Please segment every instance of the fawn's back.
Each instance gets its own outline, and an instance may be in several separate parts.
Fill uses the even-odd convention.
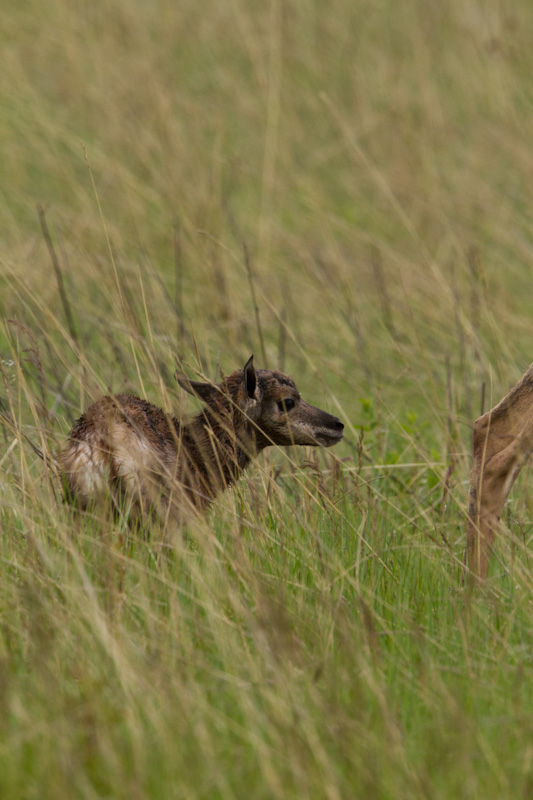
[[[66,477],[68,492],[82,508],[108,493],[110,488],[119,491],[125,496],[139,494],[148,500],[154,489],[153,483],[162,485],[171,479],[175,468],[179,443],[180,426],[178,421],[147,401],[132,395],[105,396],[89,407],[76,423],[70,434],[69,443],[60,456],[60,468]]]

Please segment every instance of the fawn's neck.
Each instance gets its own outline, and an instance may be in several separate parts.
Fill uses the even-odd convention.
[[[201,507],[208,505],[216,495],[235,483],[262,447],[258,445],[252,432],[244,417],[237,411],[214,414],[210,409],[205,409],[181,430],[181,451],[178,460],[184,464],[179,470],[180,481],[190,492],[195,505]]]

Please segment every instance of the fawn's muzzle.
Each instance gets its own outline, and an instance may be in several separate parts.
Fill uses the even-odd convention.
[[[344,424],[336,417],[323,412],[323,417],[320,421],[321,424],[314,427],[313,433],[318,443],[326,447],[332,446],[339,442],[344,437]]]

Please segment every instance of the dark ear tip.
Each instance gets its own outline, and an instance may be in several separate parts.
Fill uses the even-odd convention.
[[[247,362],[243,370],[246,389],[249,398],[252,399],[254,398],[257,382],[255,370],[253,364],[253,354]]]
[[[187,376],[175,369],[174,376],[175,379],[181,387],[186,389],[190,391],[191,383]]]

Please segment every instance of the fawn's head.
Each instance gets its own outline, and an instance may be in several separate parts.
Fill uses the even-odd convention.
[[[338,418],[307,403],[302,399],[292,378],[278,371],[255,369],[252,355],[243,369],[234,372],[217,384],[190,381],[179,373],[174,373],[181,387],[202,399],[215,414],[222,416],[231,413],[236,434],[254,438],[257,448],[261,449],[272,444],[284,446],[293,445],[321,445],[327,447],[334,445],[342,439],[344,425]]]

